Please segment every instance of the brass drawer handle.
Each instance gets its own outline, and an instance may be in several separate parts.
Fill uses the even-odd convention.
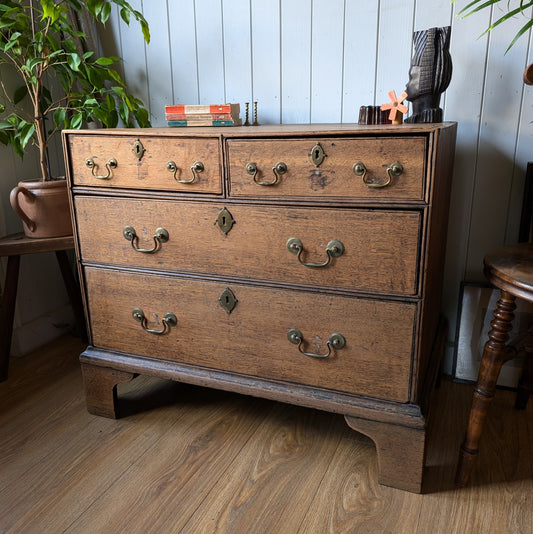
[[[337,240],[332,240],[328,243],[326,248],[327,258],[325,262],[321,263],[303,262],[301,257],[303,250],[303,244],[301,240],[297,238],[290,238],[286,244],[287,249],[292,253],[297,255],[298,262],[306,267],[319,268],[329,266],[332,258],[340,257],[344,251],[344,247],[343,243]]]
[[[86,166],[91,169],[92,176],[98,179],[106,180],[110,178],[111,174],[111,169],[115,169],[118,165],[117,161],[113,158],[111,158],[107,161],[105,165],[108,171],[106,175],[96,175],[95,170],[98,166],[92,158],[87,158],[85,161]]]
[[[192,183],[196,180],[198,174],[205,170],[203,163],[199,161],[195,161],[190,167],[192,178],[187,180],[178,179],[176,175],[179,168],[174,161],[168,161],[166,165],[167,170],[173,174],[173,178],[179,183],[187,184]]]
[[[167,242],[169,239],[169,234],[167,230],[163,228],[157,228],[153,237],[154,241],[154,247],[150,249],[145,249],[139,248],[135,245],[138,241],[138,237],[134,228],[130,226],[126,226],[123,230],[123,235],[126,240],[130,241],[133,249],[138,252],[145,253],[149,254],[154,253],[161,247],[161,244]]]
[[[171,327],[177,326],[177,318],[172,312],[166,312],[162,320],[163,326],[163,330],[159,330],[151,329],[147,328],[147,320],[144,313],[142,309],[138,308],[133,308],[132,313],[133,319],[141,323],[142,328],[147,332],[156,335],[162,335],[169,332]]]
[[[282,162],[278,162],[272,169],[275,177],[274,180],[269,182],[265,181],[261,181],[257,179],[258,168],[256,163],[252,162],[247,163],[245,168],[247,173],[253,176],[253,181],[259,185],[266,186],[271,186],[276,184],[281,176],[287,172],[287,165]]]
[[[345,346],[345,339],[343,335],[339,333],[335,333],[331,334],[327,342],[328,351],[327,354],[308,353],[302,350],[301,345],[303,341],[303,336],[301,332],[297,329],[290,329],[287,334],[288,339],[292,344],[296,344],[300,353],[309,357],[318,358],[326,358],[331,355],[332,349],[339,350]]]
[[[386,181],[382,183],[378,183],[366,180],[367,171],[366,167],[362,162],[354,163],[352,170],[358,176],[362,176],[363,183],[369,187],[374,188],[382,188],[387,186],[391,183],[393,176],[398,176],[402,174],[403,170],[403,166],[398,162],[391,164],[386,170],[388,177]]]

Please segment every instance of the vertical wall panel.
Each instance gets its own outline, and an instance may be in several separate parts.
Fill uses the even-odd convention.
[[[152,31],[150,45],[146,47],[147,67],[147,76],[149,88],[151,118],[153,126],[161,126],[166,125],[164,110],[165,105],[173,104],[171,60],[172,51],[169,45],[169,20],[167,10],[167,0],[152,0],[143,2],[144,16],[157,31]]]
[[[222,103],[225,99],[224,90],[224,51],[222,33],[222,11],[221,0],[196,0],[195,4],[196,18],[196,35],[198,66],[199,92],[199,104]]]
[[[124,61],[124,77],[128,87],[128,91],[141,99],[149,108],[150,102],[146,56],[146,49],[142,35],[140,25],[132,18],[129,25],[120,20],[120,35],[121,43],[120,48],[121,56]],[[143,12],[142,0],[131,0],[130,5],[139,12]],[[158,31],[152,24],[151,31],[152,34]]]
[[[173,104],[195,104],[199,103],[198,70],[196,43],[196,29],[194,0],[181,0],[177,2],[170,0],[168,4],[168,9],[170,33],[170,53],[172,64],[172,80]],[[152,31],[158,31],[158,28],[152,26]],[[151,24],[151,20],[147,21]]]
[[[498,27],[491,32],[489,43],[489,51],[484,94],[476,174],[476,182],[472,207],[469,247],[466,269],[467,277],[481,276],[483,257],[490,249],[503,244],[505,239],[508,205],[512,184],[517,131],[521,104],[523,60],[527,53],[527,41],[518,41],[506,55],[505,52],[511,38],[523,23],[523,17],[518,17],[507,23],[506,27]]]
[[[408,74],[410,65],[412,43],[414,0],[389,0],[380,2],[379,36],[378,45],[377,68],[376,101],[376,105],[389,101],[388,92],[394,89],[398,95],[404,88],[409,78]]]
[[[465,276],[465,266],[468,249],[470,226],[470,215],[474,189],[477,154],[477,146],[479,133],[488,37],[476,39],[490,23],[490,9],[485,12],[465,19],[453,18],[450,50],[453,64],[453,73],[451,82],[446,94],[445,120],[458,121],[457,139],[450,207],[450,220],[448,233],[443,302],[444,312],[450,323],[452,338],[456,323],[460,285]],[[450,367],[444,370],[450,373],[451,363],[448,357]]]
[[[281,0],[281,90],[282,104],[281,123],[309,123],[311,119],[310,103],[311,99],[311,2],[307,0]]]
[[[414,31],[427,29],[429,28],[447,26],[451,24],[452,14],[453,7],[450,0],[433,0],[430,2],[422,0],[417,0],[415,6],[414,27]]]
[[[244,123],[245,109],[244,103],[252,101],[252,68],[250,22],[250,0],[224,0],[223,7],[224,62],[225,72],[225,102],[241,103],[241,117]]]
[[[376,59],[378,35],[378,13],[379,0],[369,0],[363,3],[347,1],[345,10],[344,33],[344,66],[342,122],[358,122],[359,107],[375,104]]]
[[[315,123],[326,122],[341,122],[342,116],[342,93],[344,42],[344,0],[314,0],[312,12],[312,54],[311,77],[311,122]]]
[[[279,2],[266,2],[262,0],[251,0],[252,31],[253,89],[253,100],[258,101],[258,121],[263,124],[279,124],[281,116],[280,88],[281,84],[280,51],[280,11]]]

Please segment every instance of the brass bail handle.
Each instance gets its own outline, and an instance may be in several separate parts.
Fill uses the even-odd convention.
[[[168,161],[166,165],[167,170],[173,174],[173,178],[179,183],[187,184],[194,183],[199,173],[203,172],[206,169],[201,161],[196,161],[190,166],[190,170],[192,175],[192,179],[178,179],[177,172],[179,168],[174,161]]]
[[[142,309],[138,308],[134,308],[132,311],[132,315],[133,319],[140,323],[144,331],[156,335],[161,335],[165,334],[169,332],[171,328],[177,325],[177,320],[176,315],[170,312],[166,312],[162,320],[163,326],[163,330],[159,330],[151,329],[147,327],[147,320],[144,313]]]
[[[300,264],[312,268],[320,268],[328,266],[331,262],[332,258],[340,257],[344,252],[344,247],[343,243],[337,240],[332,240],[327,244],[326,249],[327,258],[325,262],[321,263],[304,262],[301,258],[304,249],[302,241],[298,238],[293,237],[288,240],[286,244],[287,249],[293,254],[297,254],[297,258]]]
[[[154,242],[153,248],[149,249],[138,248],[136,244],[138,241],[138,237],[134,228],[130,226],[126,226],[123,230],[123,235],[126,240],[130,241],[133,249],[138,252],[149,254],[155,253],[161,246],[161,245],[169,240],[169,234],[167,230],[163,228],[157,228],[153,236]]]
[[[404,170],[402,164],[398,162],[391,164],[386,170],[388,178],[385,182],[376,182],[370,181],[366,179],[367,169],[363,162],[358,162],[353,165],[352,169],[355,175],[363,177],[362,178],[363,183],[369,187],[374,188],[382,188],[387,186],[391,184],[393,177],[400,176]]]
[[[272,186],[276,184],[279,180],[281,176],[287,172],[287,165],[283,162],[278,162],[272,169],[275,179],[269,182],[267,181],[262,181],[257,179],[258,171],[257,163],[253,162],[250,162],[245,165],[246,172],[252,176],[255,183],[262,186]]]
[[[301,348],[303,341],[303,334],[297,329],[290,329],[287,334],[287,338],[292,344],[296,344],[300,353],[306,356],[316,358],[328,358],[332,352],[332,348],[336,350],[342,349],[345,345],[345,339],[343,335],[339,333],[332,333],[326,343],[328,350],[327,354],[322,354],[306,352]]]
[[[111,158],[106,162],[105,166],[107,170],[107,175],[96,175],[94,171],[98,168],[98,164],[94,162],[93,158],[87,158],[85,162],[86,166],[91,169],[92,176],[98,179],[105,180],[109,179],[111,176],[111,169],[117,168],[118,164],[116,159]]]

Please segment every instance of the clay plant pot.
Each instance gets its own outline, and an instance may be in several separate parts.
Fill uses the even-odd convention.
[[[58,237],[72,235],[72,226],[68,196],[67,182],[63,179],[48,181],[22,181],[11,191],[10,198],[11,205],[14,211],[22,218],[25,236],[33,238]]]

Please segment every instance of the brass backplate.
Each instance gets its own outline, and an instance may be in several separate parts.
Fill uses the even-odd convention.
[[[230,314],[238,303],[238,301],[233,292],[227,286],[219,298],[220,305],[228,312],[226,313]]]
[[[235,221],[232,216],[230,212],[224,207],[218,214],[216,221],[216,223],[222,231],[226,234],[230,231]]]
[[[326,156],[326,155],[323,148],[320,144],[321,143],[317,143],[311,150],[310,154],[313,164],[317,167],[321,164]]]
[[[145,149],[140,139],[137,139],[134,143],[132,149],[132,151],[140,162],[144,154],[145,150]]]

